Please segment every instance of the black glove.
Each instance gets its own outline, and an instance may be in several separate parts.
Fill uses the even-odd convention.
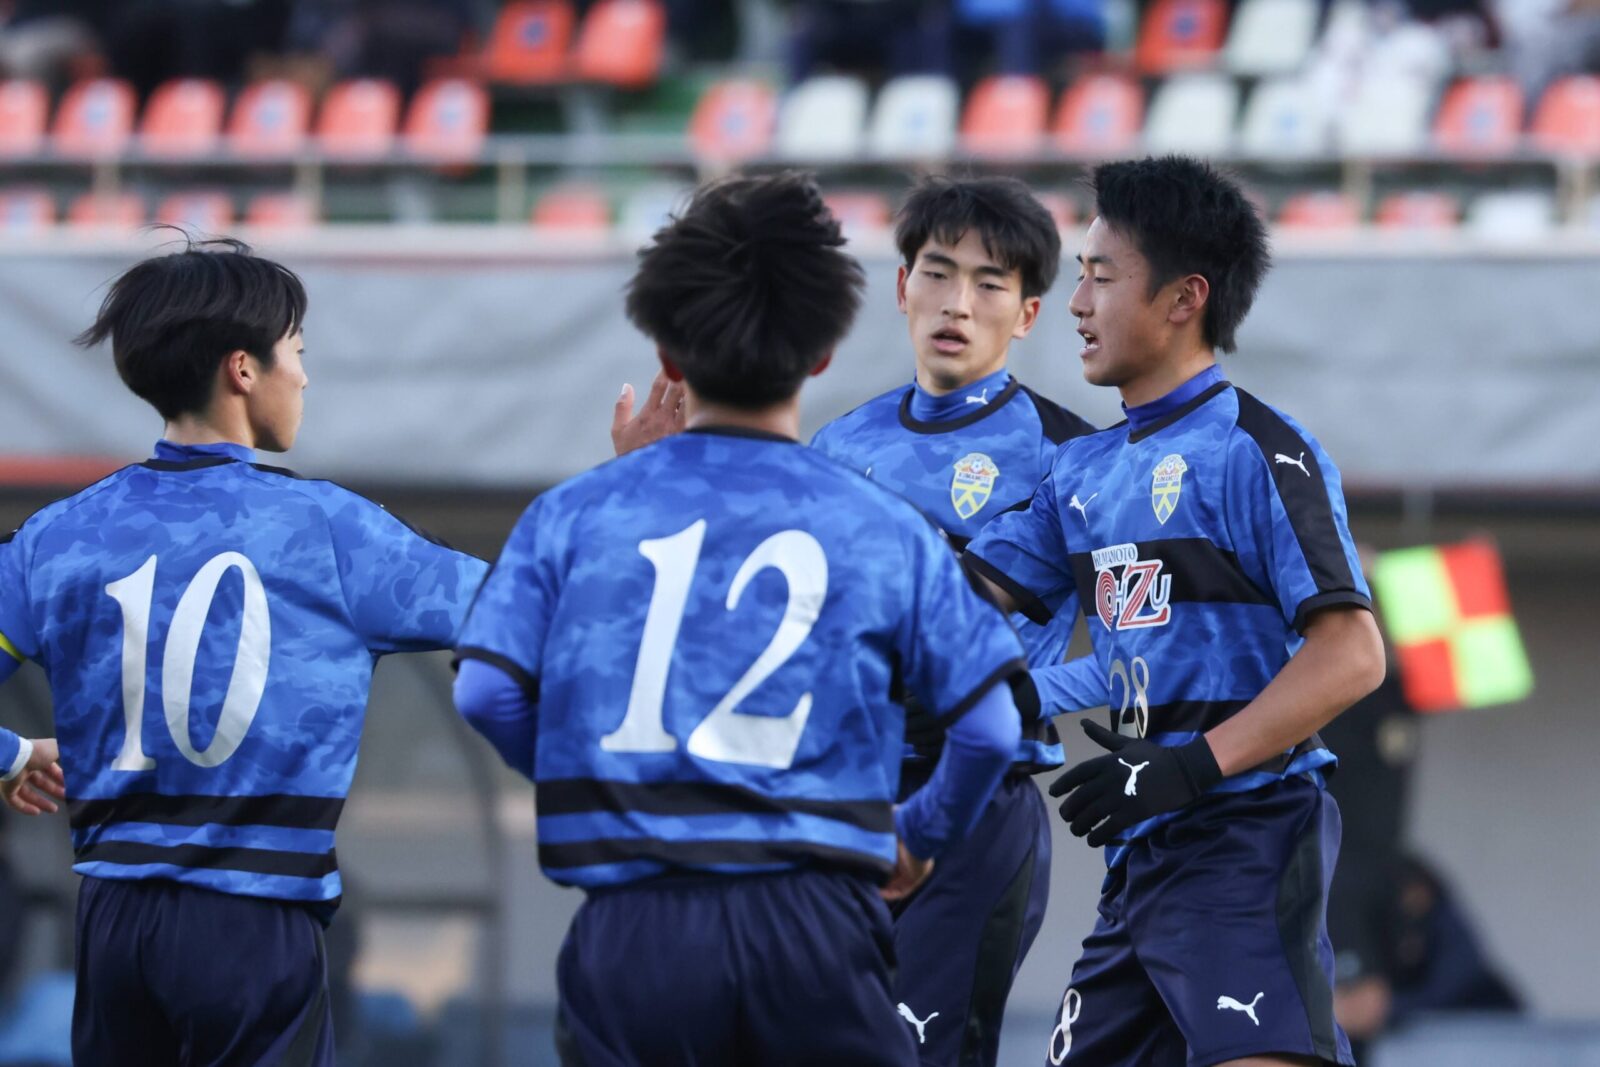
[[[1058,809],[1075,836],[1087,836],[1089,846],[1103,846],[1127,828],[1150,818],[1186,806],[1223,778],[1212,751],[1203,736],[1181,746],[1163,747],[1153,742],[1120,735],[1088,719],[1081,721],[1085,734],[1110,753],[1085,761],[1066,772],[1048,788],[1052,796],[1068,795]]]

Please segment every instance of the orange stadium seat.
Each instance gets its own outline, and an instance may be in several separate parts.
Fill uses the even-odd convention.
[[[131,230],[143,225],[146,219],[145,206],[139,195],[129,192],[105,195],[90,192],[79,195],[69,205],[67,220],[70,226],[77,228],[98,228]]]
[[[304,147],[310,122],[311,100],[307,90],[298,83],[281,78],[254,83],[245,88],[234,105],[227,131],[228,146],[235,155],[254,159],[291,157]]]
[[[770,149],[775,131],[777,111],[776,93],[768,83],[753,79],[729,79],[712,84],[698,101],[689,123],[688,134],[692,152],[700,160],[724,163],[733,163],[763,155]]]
[[[452,78],[433,81],[422,86],[413,98],[405,120],[404,139],[406,149],[414,156],[436,161],[455,161],[475,159],[481,151],[488,131],[489,99],[486,90],[480,84],[463,79]]]
[[[626,88],[641,88],[653,82],[658,75],[663,56],[666,27],[665,8],[655,0],[598,0],[589,10],[580,29],[573,59],[574,73],[578,79]]]
[[[1360,207],[1354,199],[1342,193],[1322,191],[1297,194],[1286,201],[1278,217],[1278,224],[1285,229],[1300,231],[1336,231],[1353,229],[1360,224]]]
[[[532,213],[531,222],[535,229],[571,235],[603,235],[610,229],[610,205],[604,192],[593,186],[582,184],[569,184],[556,187],[543,194],[536,203]]]
[[[385,156],[392,150],[400,112],[400,93],[392,83],[376,79],[356,79],[337,84],[330,89],[322,104],[316,127],[318,143],[324,152],[345,159],[370,159]]]
[[[132,133],[136,98],[129,84],[118,79],[101,78],[75,84],[65,94],[57,111],[53,129],[54,147],[63,155],[81,157],[105,157],[118,154],[126,148]]]
[[[0,189],[0,232],[10,233],[43,229],[53,224],[55,220],[55,203],[50,194],[44,190],[23,188]]]
[[[568,73],[567,59],[575,18],[572,4],[566,0],[515,0],[502,8],[492,29],[484,59],[488,77],[495,82],[520,85],[548,84],[563,79]]]
[[[0,81],[0,158],[12,158],[37,154],[42,147],[47,123],[49,102],[46,88],[38,82],[19,80]]]
[[[215,150],[220,134],[225,107],[223,91],[217,83],[208,80],[184,78],[164,83],[153,92],[146,106],[140,125],[140,144],[144,152],[153,156],[180,158],[203,156]]]
[[[1001,75],[979,81],[970,94],[962,120],[961,132],[963,146],[972,153],[987,156],[1023,155],[1036,151],[1041,146],[1048,119],[1049,91],[1042,79],[1033,76]]]
[[[161,201],[156,212],[156,222],[181,227],[202,234],[219,234],[228,230],[234,223],[234,206],[228,194],[218,191],[189,191],[171,194]]]
[[[1520,137],[1523,95],[1515,81],[1508,77],[1488,76],[1463,79],[1449,88],[1440,107],[1434,126],[1434,142],[1444,152],[1489,156],[1508,154],[1515,149]]]
[[[1534,143],[1544,151],[1559,154],[1589,157],[1600,155],[1600,77],[1581,75],[1560,79],[1546,90],[1535,112],[1531,130]]]
[[[1426,191],[1412,191],[1392,194],[1380,203],[1376,213],[1376,223],[1381,228],[1389,230],[1418,229],[1452,229],[1458,225],[1462,208],[1458,199],[1446,193]]]
[[[1101,73],[1082,77],[1066,90],[1057,111],[1052,131],[1056,146],[1064,152],[1075,155],[1099,157],[1111,157],[1126,154],[1136,146],[1144,118],[1144,94],[1138,83],[1129,77]]]
[[[824,201],[839,223],[848,238],[884,232],[889,228],[891,216],[890,206],[886,197],[879,193],[867,191],[854,192],[832,192],[824,195]]]
[[[1147,74],[1162,74],[1178,70],[1210,66],[1215,62],[1223,43],[1227,12],[1224,0],[1155,0],[1144,19],[1135,48],[1135,62],[1140,71]]]
[[[247,207],[244,221],[247,226],[266,229],[303,229],[313,227],[317,222],[317,213],[313,202],[307,197],[292,193],[262,193],[252,198]]]

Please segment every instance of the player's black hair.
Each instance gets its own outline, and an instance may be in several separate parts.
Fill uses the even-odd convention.
[[[813,179],[804,174],[786,173],[772,176],[731,178],[702,187],[684,210],[655,235],[652,244],[640,251],[638,268],[627,289],[626,310],[631,321],[665,350],[698,395],[716,402],[746,408],[760,408],[792,397],[810,372],[830,354],[847,333],[859,308],[865,279],[860,265],[843,250],[844,238]]]
[[[1150,296],[1176,278],[1196,273],[1206,278],[1210,288],[1202,325],[1205,343],[1224,352],[1234,352],[1236,331],[1249,309],[1270,262],[1266,229],[1259,215],[1236,182],[1202,161],[1179,155],[1103,164],[1094,169],[1091,179],[1098,215],[1105,223],[1135,245],[1150,265]]]
[[[301,329],[307,305],[305,288],[296,274],[276,262],[255,256],[246,244],[230,238],[196,240],[184,234],[184,248],[137,263],[112,282],[93,324],[74,340],[87,348],[110,338],[116,369],[128,388],[168,419],[203,411],[210,402],[218,365],[233,351],[244,350],[270,369],[277,341]]]
[[[1061,242],[1055,219],[1024,183],[1011,177],[953,178],[933,175],[916,183],[898,213],[895,230],[896,247],[908,269],[930,239],[950,246],[959,242],[969,231],[976,231],[989,255],[1004,269],[1020,271],[1023,298],[1042,296],[1054,282],[1060,268]]]

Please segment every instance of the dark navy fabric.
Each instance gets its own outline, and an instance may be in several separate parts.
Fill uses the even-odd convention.
[[[906,1067],[917,1062],[912,1033],[899,1015],[890,988],[894,964],[889,912],[868,880],[844,873],[812,870],[745,876],[669,876],[591,893],[577,912],[556,966],[560,996],[558,1045],[565,1067],[723,1067],[746,1064],[767,1067]]]
[[[1047,1061],[1053,1067],[1124,1065],[1128,1067],[1201,1067],[1255,1055],[1298,1054],[1346,1065],[1354,1063],[1347,1038],[1332,1017],[1333,954],[1324,924],[1328,888],[1339,850],[1340,821],[1336,801],[1307,776],[1294,776],[1243,794],[1212,794],[1186,810],[1183,818],[1157,827],[1128,848],[1125,862],[1109,874],[1094,930],[1087,939],[1058,1012]]]
[[[76,939],[76,988],[72,1038],[74,1063],[90,1067],[334,1067],[335,1059],[322,927],[306,905],[227,894],[165,880],[136,881],[85,877],[80,884]]]
[[[927,1067],[951,1067],[996,1063],[1004,1006],[1016,974],[1041,927],[1048,899],[1051,846],[1049,814],[1033,778],[1013,773],[1003,781],[972,833],[947,850],[938,860],[932,877],[904,907],[896,910],[895,944],[900,968],[894,991],[907,1026],[917,1033],[915,1020],[921,1022],[918,1047],[919,1062]]]

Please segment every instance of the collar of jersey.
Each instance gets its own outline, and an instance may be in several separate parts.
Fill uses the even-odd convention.
[[[941,434],[969,426],[997,412],[1019,392],[1022,383],[1013,377],[1004,389],[986,404],[977,407],[972,413],[955,419],[936,421],[924,421],[914,418],[910,411],[912,398],[916,388],[914,384],[907,388],[899,407],[899,422],[906,428],[920,434]]]
[[[192,467],[206,466],[235,461],[250,463],[255,462],[255,452],[251,448],[232,442],[221,442],[205,444],[178,444],[161,438],[156,444],[152,460],[165,466]]]
[[[991,389],[997,397],[1009,381],[1010,371],[1002,367],[997,371],[969,383],[960,389],[944,395],[935,395],[923,389],[918,382],[914,382],[909,412],[913,418],[923,422],[937,422],[964,417],[975,410],[973,405],[983,406],[989,403],[988,394]]]
[[[797,444],[799,443],[796,439],[779,433],[748,427],[721,425],[705,425],[682,431],[688,434],[707,434],[721,436],[741,437]]]
[[[1219,366],[1214,364],[1163,396],[1145,404],[1123,408],[1130,427],[1129,441],[1139,441],[1177,421],[1229,386]]]

